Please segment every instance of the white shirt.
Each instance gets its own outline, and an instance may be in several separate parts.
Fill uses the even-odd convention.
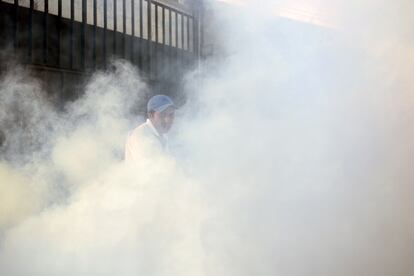
[[[147,119],[146,122],[140,125],[130,132],[130,134],[128,135],[125,147],[125,161],[136,161],[142,158],[149,158],[156,154],[160,154],[168,152],[168,140],[166,135],[159,134],[158,132],[149,119]]]

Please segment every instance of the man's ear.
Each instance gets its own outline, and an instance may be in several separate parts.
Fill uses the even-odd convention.
[[[155,112],[151,111],[147,113],[147,117],[150,118],[152,118],[154,114],[154,113]]]

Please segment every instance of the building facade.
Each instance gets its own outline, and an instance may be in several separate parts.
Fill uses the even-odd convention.
[[[96,70],[107,69],[113,58],[122,58],[137,66],[144,77],[156,92],[161,91],[167,94],[177,93],[183,74],[198,62],[200,45],[200,1],[170,0],[6,0],[0,0],[0,48],[5,49],[0,57],[3,69],[12,60],[24,65],[47,84],[44,89],[60,93],[63,100],[76,96],[79,90],[78,85]]]

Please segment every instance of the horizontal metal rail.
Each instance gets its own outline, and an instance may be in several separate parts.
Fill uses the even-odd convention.
[[[153,0],[66,0],[62,6],[62,0],[38,0],[32,1],[4,0],[0,0],[2,2],[13,4],[22,7],[30,8],[30,17],[33,11],[38,11],[64,18],[85,24],[104,28],[105,22],[108,30],[130,35],[162,44],[166,44],[165,35],[172,24],[172,33],[176,33],[175,41],[180,41],[175,45],[168,44],[168,46],[176,47],[190,52],[194,50],[189,43],[185,44],[181,42],[195,40],[190,34],[195,33],[194,19],[194,15],[189,13]],[[159,24],[157,19],[155,23],[149,20],[142,20],[142,16],[148,19],[154,18],[158,18],[158,9],[162,10],[163,19],[163,24]],[[173,24],[169,21],[170,15],[174,18],[181,18],[181,26]],[[141,29],[148,29],[145,36]],[[127,3],[131,10],[126,9]],[[139,20],[134,20],[138,14]],[[138,33],[133,30],[140,30]]]
[[[7,15],[9,25],[2,31],[11,35],[3,39],[10,40],[17,54],[30,66],[53,68],[57,70],[65,70],[72,72],[86,73],[99,68],[107,68],[112,57],[119,57],[130,61],[137,66],[150,80],[171,81],[177,81],[188,66],[194,65],[199,59],[199,16],[196,11],[192,14],[166,5],[155,0],[0,0],[0,4],[4,10],[0,10],[1,16]]]

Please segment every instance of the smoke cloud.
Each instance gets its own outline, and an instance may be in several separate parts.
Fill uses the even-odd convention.
[[[122,162],[122,150],[128,130],[144,119],[134,115],[134,108],[146,100],[147,88],[133,67],[124,62],[116,62],[113,71],[95,73],[81,98],[67,105],[64,112],[56,112],[36,81],[26,75],[10,73],[2,78],[0,120],[4,138],[0,168],[0,269],[1,275],[246,275],[413,275],[414,221],[412,215],[414,136],[412,128],[414,45],[411,37],[413,4],[408,1],[368,1],[282,1],[277,5],[270,1],[237,1],[239,5],[210,2],[207,10],[213,15],[210,30],[214,31],[215,51],[196,72],[191,72],[186,79],[186,104],[177,111],[176,123],[171,133],[172,155],[141,159],[136,165]]]

